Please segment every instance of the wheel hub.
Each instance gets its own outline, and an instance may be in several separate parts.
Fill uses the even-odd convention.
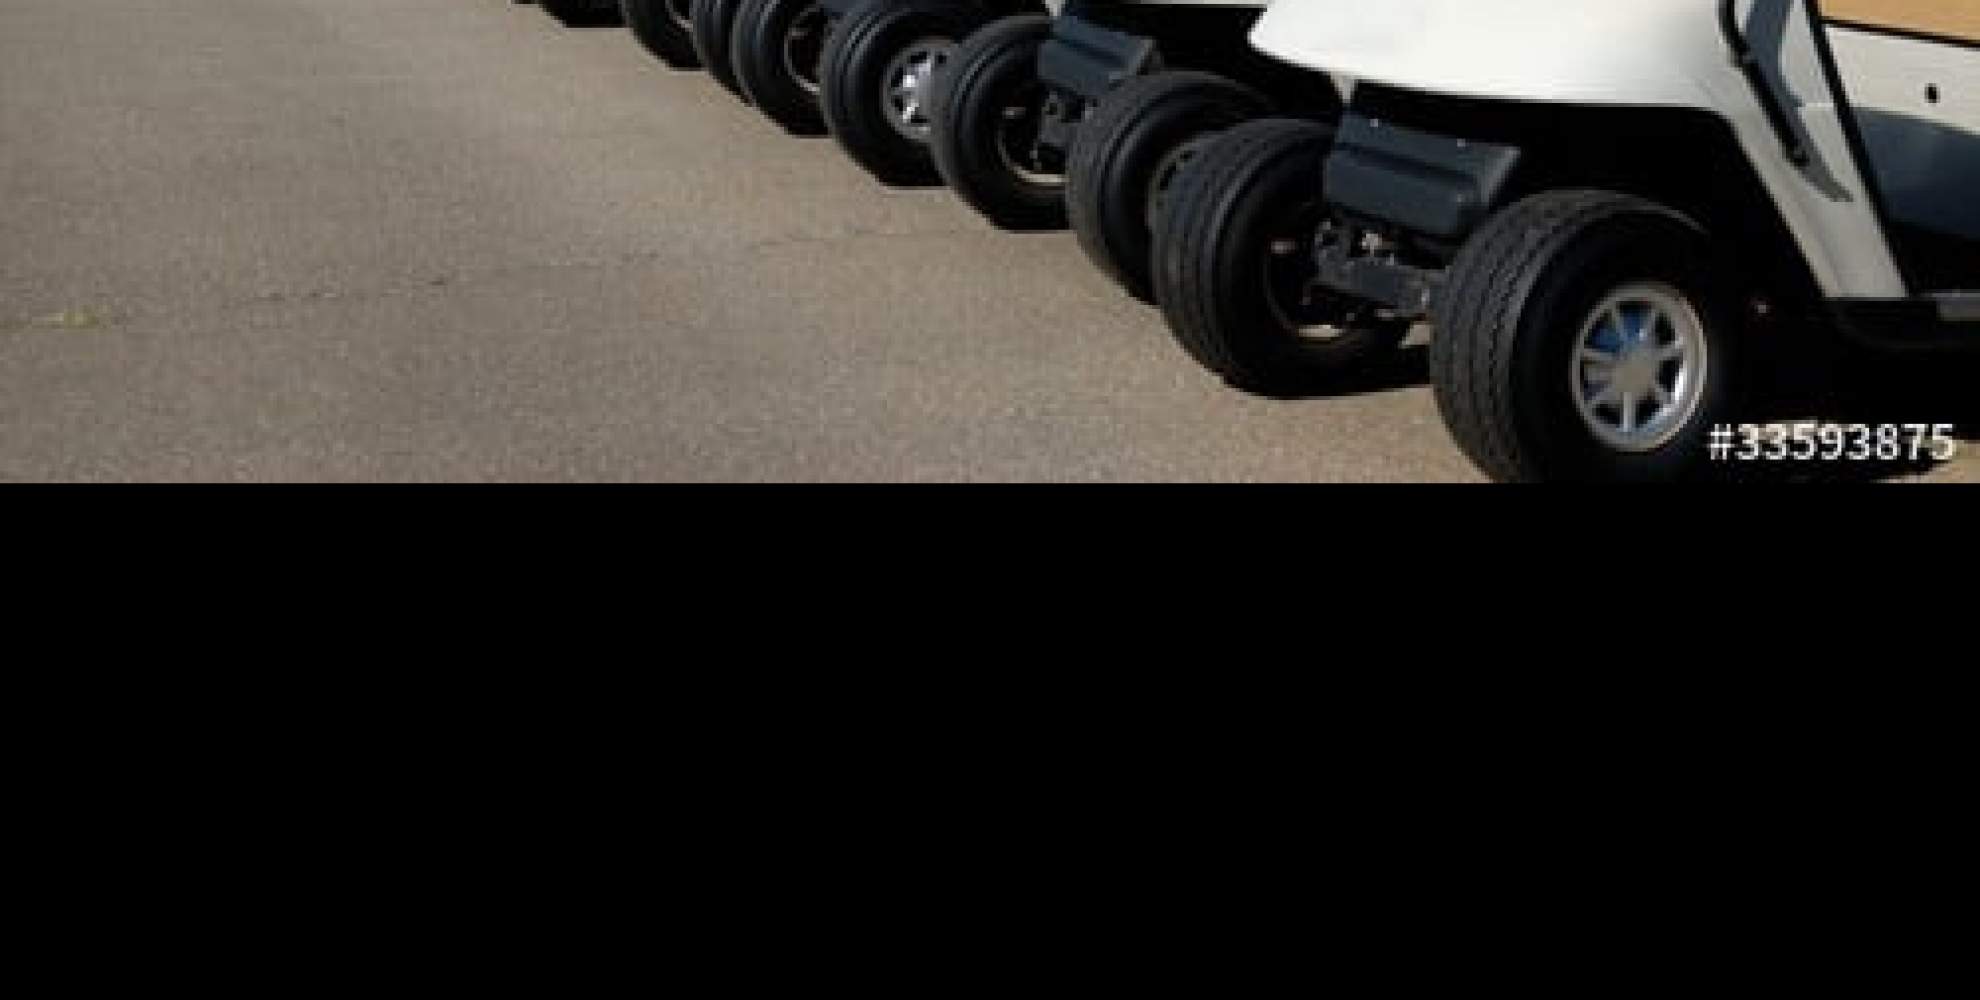
[[[691,0],[666,0],[664,7],[666,14],[680,27],[685,31],[692,32]]]
[[[818,73],[828,20],[822,7],[813,5],[807,7],[794,18],[783,39],[782,52],[785,70],[803,91],[815,97],[820,91]]]
[[[1264,242],[1264,299],[1271,314],[1288,335],[1299,341],[1324,342],[1337,340],[1356,327],[1385,321],[1371,307],[1332,291],[1319,280],[1314,250],[1323,233],[1322,209],[1317,202],[1288,207],[1281,227]]]
[[[1144,201],[1144,223],[1151,231],[1155,229],[1159,218],[1166,205],[1168,193],[1180,172],[1198,155],[1211,139],[1210,135],[1198,135],[1180,144],[1166,153],[1157,164],[1151,176],[1149,190]]]
[[[1044,121],[1050,112],[1049,97],[1042,87],[1031,86],[1021,89],[1001,110],[997,130],[996,148],[1007,169],[1020,180],[1033,186],[1056,188],[1064,185],[1064,167],[1041,140]]]
[[[1708,362],[1703,323],[1696,310],[1679,290],[1659,283],[1637,283],[1617,290],[1596,306],[1584,324],[1571,363],[1572,395],[1586,427],[1601,442],[1620,451],[1647,452],[1668,443],[1689,422],[1702,401]]]
[[[882,107],[889,124],[904,137],[918,143],[926,142],[932,126],[927,114],[929,87],[935,74],[953,53],[954,45],[950,39],[931,37],[918,40],[903,48],[888,64],[883,75]]]

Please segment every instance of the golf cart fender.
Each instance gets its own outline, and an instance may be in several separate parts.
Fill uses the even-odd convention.
[[[1784,101],[1792,128],[1810,153],[1808,165],[1799,167],[1783,154],[1783,140],[1721,35],[1715,0],[1382,0],[1276,0],[1250,35],[1253,45],[1272,57],[1318,72],[1418,92],[1509,102],[1699,110],[1724,119],[1776,205],[1822,292],[1830,298],[1901,298],[1907,293],[1857,160],[1828,73],[1816,13],[1810,0],[1739,0],[1738,21]]]

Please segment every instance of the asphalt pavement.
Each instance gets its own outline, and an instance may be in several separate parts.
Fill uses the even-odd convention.
[[[853,166],[830,140],[789,138],[702,75],[664,69],[620,29],[564,29],[533,7],[478,0],[0,0],[0,478],[13,480],[1466,481],[1478,478],[1442,430],[1415,349],[1353,391],[1318,400],[1263,400],[1235,393],[1185,359],[1153,311],[1126,298],[1087,263],[1070,235],[998,233],[943,190],[886,190]],[[1980,478],[1965,459],[1932,472],[1931,478]]]

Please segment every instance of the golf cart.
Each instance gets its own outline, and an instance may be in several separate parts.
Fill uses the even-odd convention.
[[[1149,298],[1150,220],[1169,182],[1206,136],[1274,112],[1331,121],[1341,103],[1330,82],[1260,55],[1246,39],[1266,0],[1070,0],[1055,19],[1019,15],[978,33],[959,47],[934,85],[932,149],[944,179],[966,200],[999,226],[1015,229],[1057,228],[1069,220],[1092,261],[1138,297]]]
[[[1879,345],[1980,347],[1980,9],[1967,0],[1388,0],[1279,0],[1257,24],[1252,43],[1290,64],[1356,81],[1339,128],[1294,119],[1251,122],[1210,141],[1174,185],[1157,229],[1156,292],[1170,326],[1190,354],[1237,386],[1270,393],[1309,390],[1393,346],[1414,320],[1432,320],[1431,373],[1437,404],[1458,445],[1497,480],[1678,478],[1703,464],[1712,427],[1729,419],[1756,333],[1809,337],[1835,331]]]

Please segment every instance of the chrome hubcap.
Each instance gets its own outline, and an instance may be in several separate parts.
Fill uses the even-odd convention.
[[[1665,284],[1646,282],[1624,286],[1598,304],[1583,325],[1571,363],[1571,385],[1576,406],[1587,428],[1604,444],[1621,451],[1646,452],[1668,443],[1694,416],[1702,400],[1709,364],[1703,321],[1683,293]]]
[[[823,9],[814,5],[808,7],[794,19],[783,40],[782,53],[785,70],[801,89],[814,97],[819,94],[818,69],[828,21]]]
[[[903,136],[917,143],[926,142],[931,128],[926,106],[929,85],[934,75],[953,53],[954,45],[949,39],[931,37],[918,40],[903,48],[887,65],[883,74],[882,109],[889,124]]]
[[[692,32],[691,4],[692,0],[666,0],[664,8],[668,16],[679,26],[686,31]]]

